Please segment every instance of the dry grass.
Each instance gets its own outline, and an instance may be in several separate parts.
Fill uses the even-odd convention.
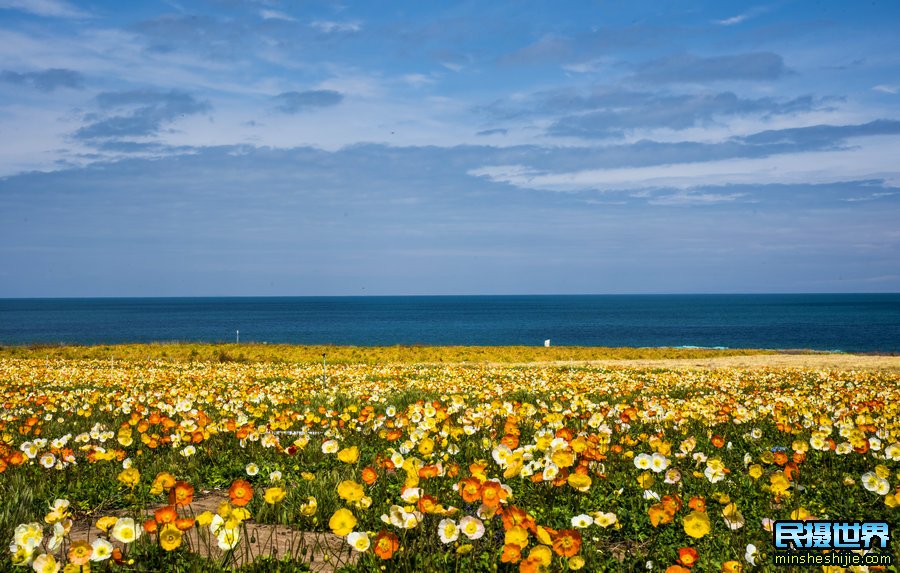
[[[486,363],[508,364],[612,360],[707,359],[727,356],[744,356],[777,353],[772,350],[738,349],[632,348],[558,346],[554,347],[510,346],[395,346],[383,347],[278,345],[256,344],[217,344],[156,343],[152,344],[100,345],[91,346],[61,345],[12,346],[0,347],[0,358],[135,360],[159,359],[175,361],[196,361],[281,362],[304,363],[321,362],[325,353],[329,364],[365,364]]]

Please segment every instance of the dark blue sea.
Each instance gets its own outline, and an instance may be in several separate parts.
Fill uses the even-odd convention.
[[[359,345],[542,345],[546,338],[554,345],[662,347],[666,346],[799,349],[900,352],[900,294],[788,294],[780,295],[653,295],[318,297],[213,298],[21,299],[0,299],[0,345],[43,343],[91,344],[164,341],[234,342],[240,330],[240,342]]]

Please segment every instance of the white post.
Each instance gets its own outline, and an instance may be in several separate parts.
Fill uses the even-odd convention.
[[[239,330],[236,330],[236,343],[239,344]]]

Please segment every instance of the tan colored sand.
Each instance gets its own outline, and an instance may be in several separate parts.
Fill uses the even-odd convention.
[[[851,370],[900,370],[900,356],[840,354],[773,354],[765,355],[727,356],[704,358],[674,359],[601,360],[581,361],[566,361],[520,364],[516,366],[532,365],[537,366],[602,366],[644,368],[692,369],[741,368],[797,368]]]

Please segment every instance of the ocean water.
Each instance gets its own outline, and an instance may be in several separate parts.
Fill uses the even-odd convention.
[[[542,345],[546,338],[554,345],[612,346],[680,346],[900,352],[900,294],[786,294],[780,295],[622,295],[547,296],[313,297],[58,299],[0,299],[0,344],[63,343],[87,344],[168,341],[234,342],[239,329],[241,342],[360,345]]]

